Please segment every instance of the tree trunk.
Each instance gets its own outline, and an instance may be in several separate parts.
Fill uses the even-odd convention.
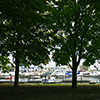
[[[18,87],[19,85],[19,60],[16,56],[16,60],[15,65],[16,65],[15,72],[15,80],[14,87]]]
[[[72,72],[72,88],[77,88],[77,67],[73,67]]]

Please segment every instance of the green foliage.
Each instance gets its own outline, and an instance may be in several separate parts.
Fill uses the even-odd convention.
[[[100,52],[99,54],[100,49],[99,45],[98,45],[100,41],[99,39],[100,37],[100,27],[99,29],[100,24],[99,22],[100,20],[98,16],[100,15],[99,11],[94,5],[98,3],[93,4],[92,2],[84,2],[80,0],[76,1],[77,0],[69,1],[71,0],[65,1],[61,0],[51,3],[49,1],[48,5],[52,8],[49,8],[49,12],[51,12],[52,13],[48,15],[51,19],[51,26],[53,26],[52,29],[55,35],[55,37],[53,43],[53,47],[54,53],[53,57],[54,61],[58,64],[62,64],[62,65],[70,62],[71,61],[72,61],[72,65],[76,63],[78,66],[81,59],[85,59],[86,63],[88,63],[88,65],[94,64],[96,59],[99,59],[100,57]]]
[[[6,56],[0,56],[0,68],[2,68],[3,72],[8,72],[10,68],[8,65],[10,62],[8,57]]]
[[[19,70],[19,65],[22,64],[29,67],[30,63],[29,63],[31,60],[31,64],[35,65],[40,65],[41,63],[46,64],[50,60],[49,58],[49,54],[50,52],[48,48],[50,47],[51,37],[50,32],[46,26],[42,24],[45,23],[44,17],[42,16],[44,11],[45,5],[45,0],[24,0],[26,1],[20,0],[2,0],[4,1],[0,1],[0,16],[1,14],[0,22],[0,26],[2,26],[2,28],[0,28],[1,31],[2,29],[0,40],[1,45],[0,46],[0,53],[2,54],[3,49],[7,50],[7,53],[11,53],[14,59],[15,65],[16,65],[15,78],[15,86],[18,86]]]
[[[90,65],[87,65],[84,61],[83,64],[80,66],[79,66],[81,70],[88,70],[89,66]]]
[[[0,46],[1,50],[1,54],[3,50],[4,49],[10,52],[14,58],[17,57],[20,61],[20,63],[24,63],[25,65],[29,65],[30,60],[34,65],[38,65],[42,63],[46,64],[49,60],[50,60],[48,54],[49,56],[49,48],[48,50],[51,41],[50,37],[51,37],[50,33],[47,28],[43,25],[44,19],[41,15],[45,6],[45,0],[25,0],[26,1],[20,0],[2,0],[4,1],[0,1],[1,6],[0,7],[1,8],[0,10],[1,14],[0,25],[5,26],[1,28],[2,31],[0,41],[3,44]]]

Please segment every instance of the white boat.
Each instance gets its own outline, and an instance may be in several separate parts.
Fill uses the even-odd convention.
[[[79,75],[90,75],[90,72],[86,71],[81,71]]]
[[[100,73],[98,71],[94,71],[90,73],[90,76],[96,76],[100,75]]]
[[[51,76],[55,76],[57,80],[57,78],[63,79],[65,76],[65,71],[61,70],[54,70],[54,71],[51,75]]]
[[[54,83],[56,79],[54,78],[56,77],[53,77],[49,75],[50,76],[46,76],[42,78],[42,83]]]
[[[8,80],[13,78],[15,77],[10,74],[6,72],[7,73],[1,73],[0,78],[1,79],[7,79]]]

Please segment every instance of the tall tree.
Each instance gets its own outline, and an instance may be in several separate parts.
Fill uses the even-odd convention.
[[[100,14],[96,7],[94,3],[85,1],[77,0],[66,0],[68,1],[62,0],[54,0],[50,1],[47,1],[48,10],[49,14],[47,18],[51,20],[51,28],[52,28],[55,35],[52,48],[53,50],[53,60],[59,65],[69,65],[72,70],[72,86],[73,88],[77,88],[77,69],[80,63],[81,59],[84,59],[86,64],[90,65],[95,63],[95,60],[100,58],[100,46],[98,45],[100,42],[100,20],[99,18]]]
[[[50,39],[50,30],[49,32],[47,28],[42,24],[44,21],[44,19],[40,13],[44,8],[45,0],[25,0],[26,1],[20,0],[2,0],[4,1],[0,1],[1,6],[0,13],[2,17],[1,16],[2,22],[1,26],[2,25],[4,25],[4,28],[2,28],[6,30],[2,32],[2,34],[4,37],[5,38],[1,39],[2,47],[9,51],[15,59],[16,70],[15,73],[15,82],[14,86],[18,86],[19,84],[19,67],[20,61],[27,62],[32,62],[32,64],[37,65],[42,64],[40,63],[46,64],[49,60],[49,50],[48,48],[51,40]],[[45,30],[47,31],[44,31]]]

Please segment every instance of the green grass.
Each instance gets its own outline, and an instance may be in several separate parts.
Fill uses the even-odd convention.
[[[94,84],[96,85],[92,84],[87,84],[81,85],[83,84],[78,84],[78,85],[77,89],[72,89],[70,84],[68,85],[64,84],[66,85],[58,84],[36,84],[32,85],[31,83],[31,85],[27,84],[20,84],[19,87],[13,87],[13,84],[0,84],[0,100],[100,100],[100,85]]]

